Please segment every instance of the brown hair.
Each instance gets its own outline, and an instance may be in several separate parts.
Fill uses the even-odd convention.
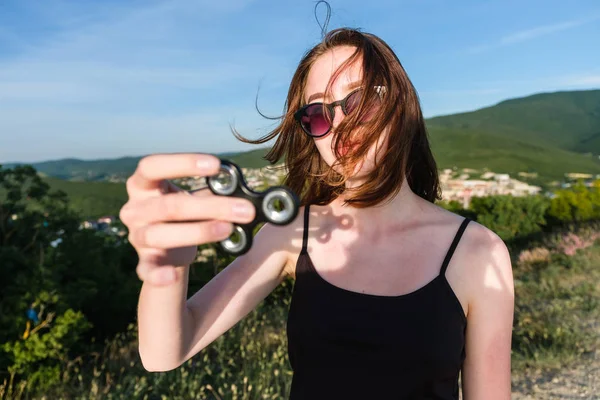
[[[287,97],[281,122],[276,128],[258,140],[248,140],[232,129],[235,136],[244,143],[261,144],[277,137],[276,142],[264,158],[274,164],[284,156],[284,162],[288,172],[283,183],[299,195],[302,204],[328,204],[344,192],[347,175],[338,173],[323,160],[312,138],[305,133],[294,118],[294,113],[304,105],[304,90],[310,68],[318,57],[338,46],[350,46],[356,49],[352,56],[337,70],[327,85],[326,93],[330,93],[331,85],[343,69],[358,59],[362,60],[362,84],[364,95],[357,111],[345,117],[335,130],[336,163],[342,166],[344,171],[352,171],[355,164],[365,156],[372,144],[377,142],[380,133],[389,127],[388,146],[382,157],[378,157],[381,149],[376,150],[375,166],[366,178],[364,183],[353,190],[354,196],[347,198],[345,202],[359,208],[377,205],[387,199],[391,200],[400,190],[404,177],[415,194],[433,203],[437,199],[441,199],[437,167],[431,151],[417,93],[393,50],[382,40],[376,36],[356,29],[340,28],[327,33],[322,41],[304,55],[292,79]],[[377,86],[385,86],[381,105],[367,122],[361,121],[362,112],[372,106],[378,95]],[[344,156],[338,154],[338,143],[355,142],[356,132],[360,132],[360,146]]]

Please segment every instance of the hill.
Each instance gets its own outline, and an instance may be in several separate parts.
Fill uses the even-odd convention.
[[[493,135],[497,139],[512,139],[521,142],[527,142],[537,146],[552,147],[574,152],[600,154],[600,90],[587,90],[536,94],[531,96],[503,101],[493,106],[470,112],[432,118],[427,121],[429,128],[435,131],[446,129],[480,133],[484,135]]]
[[[51,186],[52,190],[63,190],[69,197],[71,206],[80,213],[85,218],[96,218],[106,215],[117,215],[118,211],[124,205],[128,198],[124,183],[99,181],[86,182],[76,181],[69,181],[55,177],[45,176],[43,179]],[[249,168],[254,168],[258,165],[267,163],[261,158],[269,149],[260,149],[252,151],[233,155],[229,157],[222,156]],[[132,173],[139,159],[137,157],[132,167],[128,166]],[[123,165],[129,164],[133,157],[127,159],[123,159]]]
[[[113,159],[81,160],[82,159],[71,158],[40,162],[30,163],[13,162],[0,164],[3,168],[12,168],[17,165],[28,164],[32,165],[41,175],[72,181],[123,181],[134,172],[139,160],[144,156],[135,156],[133,157],[124,157]],[[216,153],[213,155],[229,159],[242,165],[249,168],[255,168],[262,167],[268,164],[262,157],[268,152],[267,148],[258,149],[246,152],[236,152]]]
[[[105,182],[79,182],[67,181],[51,177],[44,177],[44,180],[50,185],[52,190],[62,190],[68,195],[70,206],[79,212],[83,218],[97,218],[106,215],[117,215],[122,206],[126,203],[128,198],[126,190],[125,184],[121,183]]]
[[[514,174],[521,172],[536,172],[546,180],[562,180],[566,172],[600,173],[600,163],[596,156],[589,154],[583,154],[565,150],[540,143],[535,143],[508,138],[499,133],[476,129],[441,128],[435,126],[428,128],[433,153],[439,168],[449,168],[453,167],[482,169],[487,168],[495,172]]]
[[[469,112],[431,118],[426,121],[432,146],[439,168],[463,167],[478,168],[488,168],[494,171],[513,174],[523,171],[536,172],[547,180],[561,179],[566,172],[600,173],[600,162],[597,157],[600,152],[600,90],[587,90],[536,94],[531,96],[503,101],[493,106]],[[75,159],[58,160],[32,164],[40,173],[67,180],[89,180],[93,181],[112,180],[122,181],[133,172],[140,157],[124,157],[119,159],[86,161]],[[220,153],[215,155],[230,159],[245,167],[256,168],[268,165],[263,157],[269,149],[261,148],[249,152],[233,153]],[[8,164],[4,167],[10,167],[15,164]]]

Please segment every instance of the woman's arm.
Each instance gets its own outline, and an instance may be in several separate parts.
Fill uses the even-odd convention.
[[[186,335],[186,349],[181,360],[181,364],[195,355],[236,324],[249,313],[263,300],[286,278],[290,256],[292,236],[302,218],[298,218],[287,226],[279,226],[266,223],[255,235],[251,249],[245,254],[237,258],[197,292],[187,300],[187,311],[191,322]]]
[[[473,238],[468,259],[469,265],[470,294],[466,341],[466,356],[461,375],[463,395],[463,400],[509,400],[511,396],[511,344],[514,313],[514,285],[510,255],[504,242],[495,233],[478,224],[473,233]]]
[[[254,237],[252,247],[246,254],[239,256],[186,301],[188,267],[179,273],[179,279],[184,279],[185,289],[181,314],[172,316],[169,320],[153,320],[155,316],[165,315],[157,310],[167,306],[160,303],[165,299],[155,293],[145,299],[143,290],[140,296],[140,302],[144,307],[144,324],[140,324],[140,330],[144,332],[147,343],[142,347],[140,341],[140,352],[145,368],[149,371],[167,371],[177,368],[210,344],[248,314],[286,278],[290,258],[291,236],[299,222],[295,221],[286,226],[278,226],[267,223],[263,225]],[[153,291],[165,290],[158,288]]]

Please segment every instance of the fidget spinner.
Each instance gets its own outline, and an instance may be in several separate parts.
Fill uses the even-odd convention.
[[[244,179],[241,169],[235,164],[227,160],[221,159],[220,171],[215,175],[206,177],[206,182],[211,192],[216,195],[238,197],[244,198],[253,203],[256,213],[254,220],[246,224],[233,224],[234,228],[232,235],[219,243],[223,250],[234,255],[241,255],[245,253],[251,248],[253,239],[253,230],[256,225],[263,222],[269,222],[276,225],[287,225],[295,219],[298,213],[300,201],[296,195],[288,188],[284,186],[271,187],[262,192],[255,192],[248,187]]]

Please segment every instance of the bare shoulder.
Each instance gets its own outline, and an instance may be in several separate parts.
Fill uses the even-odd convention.
[[[506,303],[514,296],[514,288],[511,259],[508,248],[504,242],[495,232],[475,221],[471,220],[467,225],[454,252],[446,273],[448,279],[458,296],[468,317],[477,305],[492,298],[503,298]],[[448,244],[460,225],[464,221],[464,217],[436,205],[429,204],[430,228],[435,230],[434,235],[439,242]]]
[[[461,251],[457,251],[460,262],[460,267],[467,282],[469,308],[475,306],[484,299],[497,296],[498,297],[509,298],[514,296],[514,287],[511,258],[508,248],[502,239],[493,231],[475,221],[470,221],[461,240]]]
[[[282,272],[283,276],[294,276],[295,266],[296,262],[302,247],[304,220],[304,212],[305,206],[300,206],[297,217],[290,223],[286,225],[276,225],[267,223],[262,226],[255,236],[255,245],[260,246],[267,246],[275,251],[282,252],[285,256],[285,262]]]
[[[472,220],[468,225],[461,240],[457,269],[461,271],[468,305],[466,344],[467,353],[462,372],[462,385],[464,398],[484,398],[505,399],[510,398],[511,378],[511,341],[514,316],[514,285],[511,258],[506,244],[495,232]]]

